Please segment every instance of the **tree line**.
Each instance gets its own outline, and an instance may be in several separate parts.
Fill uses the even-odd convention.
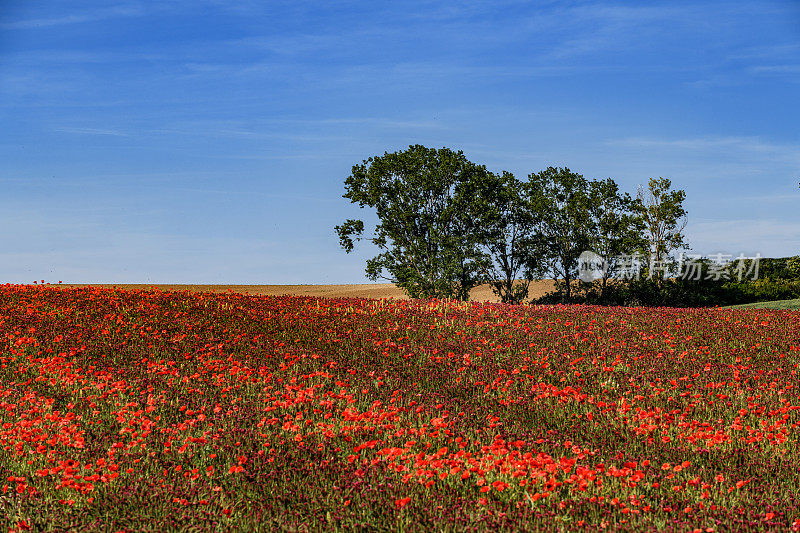
[[[372,280],[390,280],[414,298],[446,298],[468,300],[470,289],[487,282],[503,303],[520,303],[527,298],[530,281],[547,277],[557,280],[556,298],[573,302],[576,290],[596,290],[602,300],[613,278],[618,284],[619,260],[637,255],[646,259],[643,264],[643,275],[660,283],[674,265],[673,252],[686,247],[683,231],[686,222],[685,191],[673,189],[669,178],[653,178],[633,196],[621,190],[613,179],[588,179],[570,169],[551,167],[519,179],[510,172],[491,173],[486,167],[469,161],[462,152],[414,145],[402,151],[372,157],[354,166],[346,181],[344,197],[364,208],[372,208],[379,222],[367,237],[363,220],[351,219],[335,227],[342,247],[349,253],[360,239],[371,242],[381,253],[367,261],[366,274]],[[591,250],[601,257],[597,282],[588,284],[577,279],[581,253]]]

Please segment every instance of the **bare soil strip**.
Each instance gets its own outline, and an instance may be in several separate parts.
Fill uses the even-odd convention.
[[[72,287],[93,286],[110,288],[115,287],[134,290],[145,289],[155,287],[161,290],[201,292],[226,292],[231,291],[244,294],[277,296],[281,295],[296,296],[374,298],[387,298],[404,299],[408,298],[400,288],[390,283],[382,284],[314,285],[206,285],[184,284],[61,284],[62,287]],[[470,294],[470,299],[474,301],[498,302],[499,300],[488,285],[482,285],[473,289]],[[553,280],[534,281],[530,286],[529,297],[539,297],[552,290],[554,286]]]

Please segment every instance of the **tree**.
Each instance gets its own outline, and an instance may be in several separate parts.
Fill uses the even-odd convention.
[[[684,240],[683,231],[687,223],[686,212],[683,206],[686,195],[684,190],[671,190],[671,180],[659,177],[649,179],[647,189],[640,186],[638,193],[636,208],[644,226],[649,248],[650,264],[648,268],[648,275],[653,276],[655,270],[667,271],[670,260],[670,254],[674,251],[680,249],[689,249]],[[660,285],[664,276],[657,276]]]
[[[592,222],[589,209],[589,190],[587,181],[582,175],[571,172],[568,168],[550,167],[543,171],[530,175],[526,188],[531,211],[537,215],[536,227],[537,237],[545,251],[551,272],[556,279],[561,279],[566,301],[570,301],[572,281],[577,279],[578,260],[582,252],[589,248]]]
[[[483,204],[475,191],[485,191],[493,178],[486,168],[468,161],[461,151],[455,152],[446,148],[435,149],[413,144],[406,150],[372,157],[353,167],[351,175],[345,181],[346,192],[343,197],[360,206],[374,209],[379,220],[372,237],[368,238],[382,253],[367,261],[366,274],[372,280],[383,278],[396,284],[413,297],[424,297],[468,299],[470,289],[485,281],[486,257],[479,246],[485,232],[480,227],[480,208]],[[354,247],[354,240],[362,240],[364,221],[351,219],[336,227],[341,246],[349,253]]]
[[[500,299],[502,303],[519,303],[527,297],[530,283],[541,271],[543,264],[538,242],[534,237],[535,220],[530,208],[530,203],[525,201],[522,184],[512,173],[504,172],[499,176],[494,175],[489,188],[480,197],[484,205],[478,211],[483,214],[480,227],[484,230],[484,242],[482,247],[490,260],[486,264],[486,276],[493,291]]]
[[[800,279],[800,256],[794,256],[787,259],[786,266],[788,271],[791,278],[796,279]]]
[[[592,180],[589,184],[588,205],[592,222],[591,249],[605,259],[601,274],[601,299],[605,294],[608,280],[619,265],[619,261],[625,256],[630,256],[647,245],[647,240],[643,237],[644,223],[637,213],[637,202],[627,193],[621,194],[617,184],[612,178],[604,180]]]

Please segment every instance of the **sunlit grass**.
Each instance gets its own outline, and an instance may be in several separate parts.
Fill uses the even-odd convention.
[[[759,302],[725,307],[731,309],[800,309],[800,299],[794,299],[790,300],[783,300],[763,302]]]

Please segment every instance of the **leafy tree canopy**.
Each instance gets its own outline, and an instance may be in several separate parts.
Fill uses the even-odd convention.
[[[426,297],[468,299],[470,289],[485,281],[487,259],[479,245],[487,236],[481,222],[485,217],[487,195],[496,187],[497,177],[480,165],[470,162],[461,151],[456,152],[446,148],[435,149],[413,144],[406,150],[372,157],[353,167],[351,175],[346,179],[344,197],[364,208],[373,208],[379,221],[372,236],[367,238],[382,252],[367,262],[366,273],[371,280],[385,279],[398,285],[412,297]],[[353,250],[354,242],[363,238],[364,224],[362,220],[351,219],[336,227],[341,246],[348,252]]]
[[[649,179],[647,188],[640,187],[637,197],[637,210],[642,222],[649,245],[648,255],[650,256],[649,275],[657,274],[656,279],[661,280],[667,274],[669,269],[666,265],[671,264],[670,255],[673,251],[689,248],[684,239],[683,232],[687,222],[687,213],[683,206],[686,195],[684,190],[673,190],[671,180],[659,177]],[[652,272],[657,269],[661,271]]]
[[[543,273],[545,256],[541,240],[537,238],[536,229],[537,214],[532,210],[533,205],[527,201],[524,184],[511,173],[503,172],[500,176],[496,176],[480,210],[484,215],[481,221],[482,228],[486,231],[483,247],[488,257],[486,276],[494,292],[503,303],[521,303],[528,295],[530,282]]]
[[[537,216],[537,234],[549,261],[550,270],[556,279],[560,279],[567,301],[571,296],[572,282],[577,279],[577,271],[580,254],[590,247],[592,232],[592,221],[590,209],[589,183],[584,177],[565,168],[549,167],[543,171],[530,175],[527,185],[530,208]]]
[[[638,213],[638,200],[632,199],[628,193],[621,193],[617,184],[612,178],[602,180],[594,180],[589,183],[589,192],[588,205],[592,220],[591,249],[606,260],[602,270],[600,295],[603,296],[608,280],[619,265],[618,263],[623,257],[632,255],[647,245],[647,240],[643,237],[644,224]]]

